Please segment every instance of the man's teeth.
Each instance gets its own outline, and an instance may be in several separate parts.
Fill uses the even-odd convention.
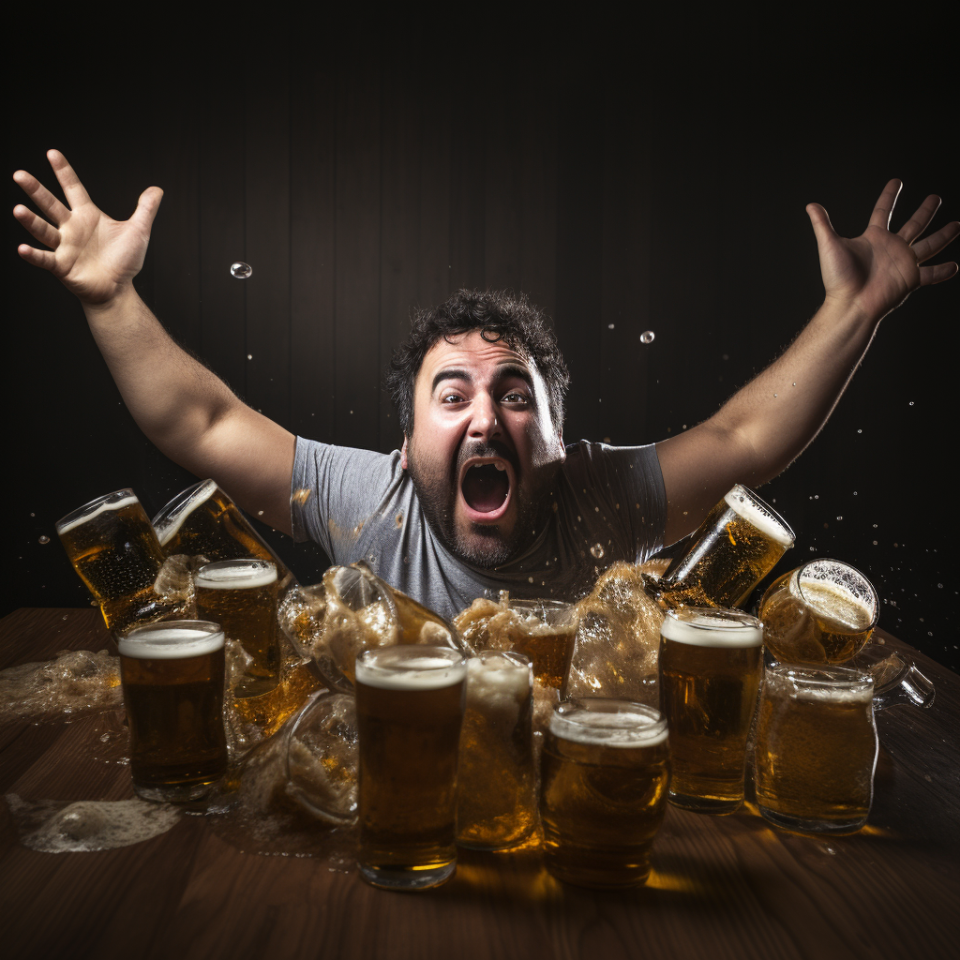
[[[497,462],[493,464],[495,466],[498,471],[503,471],[505,470],[505,466],[502,462]]]

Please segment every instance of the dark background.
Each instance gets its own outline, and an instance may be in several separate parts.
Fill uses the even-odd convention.
[[[267,8],[231,6],[220,29],[199,41],[186,26],[165,24],[120,31],[62,23],[15,25],[7,103],[7,171],[25,168],[53,186],[45,149],[63,150],[100,208],[123,220],[149,184],[166,190],[137,290],[171,332],[254,406],[300,435],[388,451],[401,441],[381,375],[414,305],[433,305],[461,286],[523,290],[552,317],[574,379],[564,436],[631,444],[658,441],[704,419],[783,349],[820,305],[823,289],[805,203],[820,201],[843,236],[860,234],[887,179],[905,181],[893,226],[896,230],[931,191],[945,198],[933,230],[960,214],[955,102],[945,92],[946,59],[936,29],[918,46],[894,23],[882,37],[858,30],[843,36],[807,15],[766,23],[669,24],[638,31],[624,23],[570,24],[559,34],[510,25],[378,26],[288,20]],[[814,556],[835,556],[867,572],[883,598],[881,625],[957,670],[960,660],[949,604],[957,600],[949,544],[952,482],[945,458],[955,432],[952,380],[960,279],[918,292],[886,321],[831,421],[798,463],[761,491],[795,528],[797,544],[776,569],[779,574]],[[127,414],[75,301],[56,281],[18,259],[15,245],[30,238],[7,215],[6,480],[12,556],[0,614],[22,606],[81,606],[89,599],[56,538],[55,520],[99,494],[130,485],[151,515],[194,478],[154,450]],[[267,537],[304,583],[318,582],[327,562],[317,549],[266,530]],[[234,280],[228,269],[238,259],[254,268],[250,280]],[[8,180],[8,211],[24,197]]]

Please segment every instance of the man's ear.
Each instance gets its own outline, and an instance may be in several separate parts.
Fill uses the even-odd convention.
[[[403,470],[408,470],[408,458],[407,454],[408,446],[408,439],[405,435],[401,450],[401,466]]]

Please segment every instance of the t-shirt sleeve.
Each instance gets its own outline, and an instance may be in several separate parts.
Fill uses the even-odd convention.
[[[398,451],[388,455],[371,451],[325,444],[297,437],[291,492],[291,522],[294,539],[298,542],[311,540],[319,544],[334,563],[339,563],[344,545],[355,545],[359,531],[368,519],[379,510],[392,489],[403,478]]]

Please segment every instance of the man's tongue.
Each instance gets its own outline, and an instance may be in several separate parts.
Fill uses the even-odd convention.
[[[497,509],[503,504],[509,489],[509,480],[506,471],[497,469],[493,464],[471,467],[465,475],[462,488],[464,499],[471,508],[479,512],[491,512]]]

